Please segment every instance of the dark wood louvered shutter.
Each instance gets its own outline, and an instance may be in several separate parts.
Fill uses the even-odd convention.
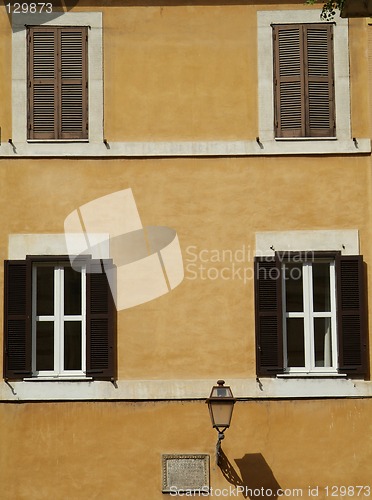
[[[116,374],[116,309],[110,285],[105,269],[109,268],[113,269],[112,261],[104,260],[92,260],[87,267],[87,366],[86,375],[94,378],[111,380],[115,378]]]
[[[279,138],[312,137],[335,137],[334,85],[333,64],[333,26],[329,24],[310,24],[300,25],[293,24],[289,25],[273,25],[274,66],[274,94],[275,136]]]
[[[278,257],[255,257],[255,298],[256,332],[256,354],[257,374],[265,376],[270,375],[274,375],[283,371],[283,338],[282,315],[282,300],[281,265]]]
[[[60,126],[60,137],[63,139],[83,139],[88,137],[87,92],[87,28],[63,28],[59,32],[61,76],[60,87],[60,107],[61,111]]]
[[[28,33],[28,86],[29,90],[28,107],[28,139],[88,139],[88,91],[87,68],[87,27],[30,27]]]
[[[321,25],[306,25],[303,27],[304,33],[304,40],[305,60],[308,64],[305,68],[305,88],[307,93],[306,102],[306,135],[310,137],[330,137],[335,136],[334,88],[333,63],[333,26],[329,24]]]
[[[274,81],[275,103],[275,132],[276,137],[303,137],[305,134],[305,102],[304,89],[303,52],[303,39],[301,25],[274,25],[273,30],[274,54]]]
[[[338,329],[339,357],[339,371],[350,375],[366,373],[366,310],[365,297],[364,266],[362,256],[337,256],[336,261],[337,299],[338,313],[337,311]]]
[[[5,261],[4,288],[4,379],[20,379],[32,375],[31,360],[31,351],[32,347],[31,332],[31,268],[29,263],[25,261]]]
[[[28,32],[28,88],[29,92],[28,99],[28,139],[54,139],[58,138],[58,86],[57,75],[58,71],[57,48],[57,28],[44,27],[42,28],[30,28]]]

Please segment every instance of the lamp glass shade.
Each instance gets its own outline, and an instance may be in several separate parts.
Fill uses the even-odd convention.
[[[230,425],[235,401],[230,399],[226,401],[223,400],[219,401],[213,400],[208,402],[209,407],[210,415],[213,427],[218,428],[228,428]]]
[[[213,427],[219,429],[225,429],[230,426],[235,399],[229,386],[224,386],[224,380],[219,380],[217,385],[212,387],[212,390],[210,396],[207,400],[211,419]]]

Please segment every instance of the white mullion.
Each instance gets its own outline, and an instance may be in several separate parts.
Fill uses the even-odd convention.
[[[286,318],[287,320],[286,301],[286,295],[285,264],[282,264],[282,274],[281,272],[282,280],[282,313],[283,345],[283,357],[284,369],[288,371],[288,364],[287,341],[287,323]]]
[[[55,266],[55,300],[54,304],[55,310],[55,330],[54,328],[55,336],[55,368],[54,370],[56,374],[60,374],[63,361],[63,334],[62,336],[63,328],[63,277],[62,270],[60,266]]]
[[[33,265],[32,270],[32,338],[32,373],[35,374],[36,372],[36,333],[37,327],[36,329],[38,319],[40,319],[36,316],[37,310],[36,311],[37,297],[37,267]]]
[[[86,266],[83,266],[81,270],[81,295],[82,299],[81,310],[81,333],[82,351],[81,349],[82,355],[82,364],[81,368],[84,373],[86,372]]]
[[[337,338],[337,328],[336,321],[337,323],[336,298],[336,286],[335,265],[334,261],[330,263],[330,291],[331,313],[331,338],[332,360],[332,368],[336,369],[338,361]]]
[[[308,263],[303,263],[303,282],[304,304],[304,335],[305,357],[305,366],[309,371],[315,367],[314,338],[313,311],[313,293],[312,270],[312,265]]]

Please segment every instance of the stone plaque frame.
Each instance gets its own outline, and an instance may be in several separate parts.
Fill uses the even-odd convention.
[[[162,454],[162,493],[170,493],[192,491],[198,491],[209,492],[210,457],[206,454]]]

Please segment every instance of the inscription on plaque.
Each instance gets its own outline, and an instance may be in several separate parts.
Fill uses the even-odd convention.
[[[163,455],[162,465],[163,471],[163,492],[170,492],[196,490],[208,491],[209,487],[209,455],[200,454],[196,455],[179,455],[173,454],[171,455]]]

